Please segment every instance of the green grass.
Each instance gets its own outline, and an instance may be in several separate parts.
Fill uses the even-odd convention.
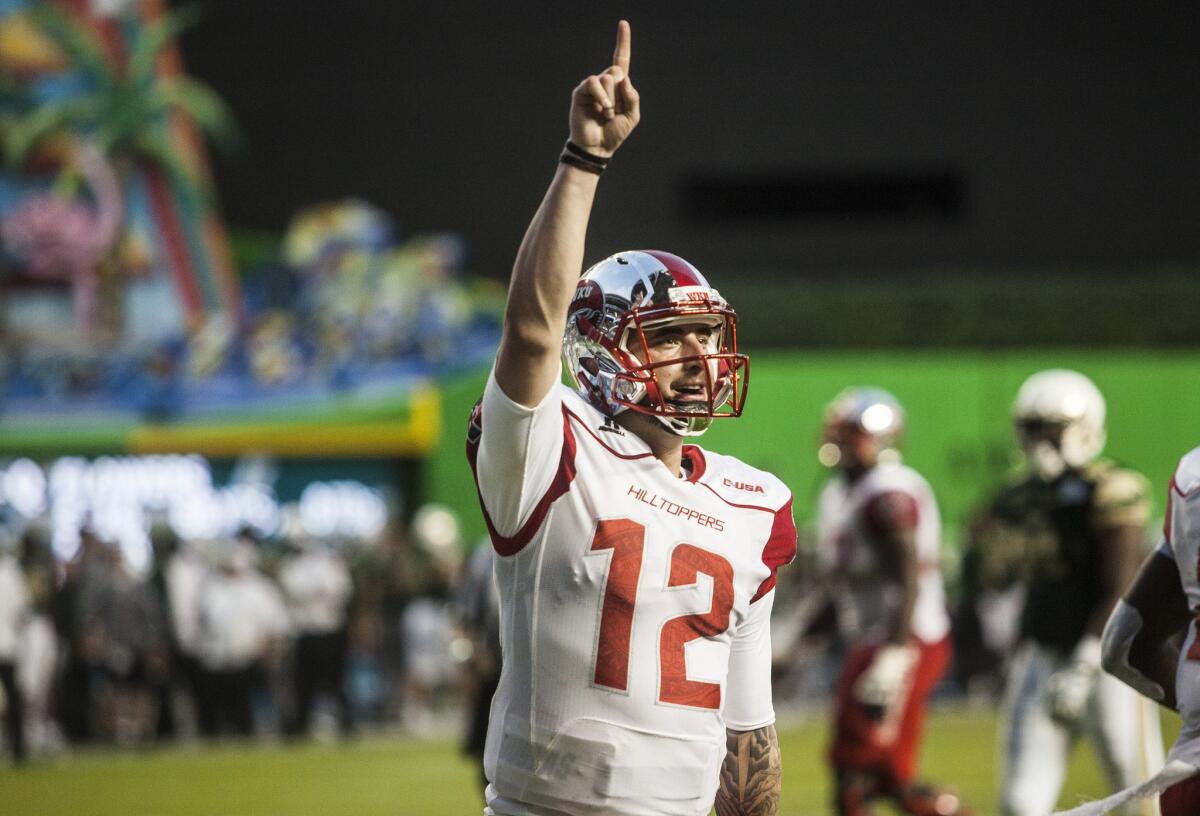
[[[20,771],[0,770],[0,812],[8,816],[255,816],[262,814],[293,816],[442,816],[482,812],[475,767],[459,755],[454,742],[388,738],[366,738],[346,746],[320,745],[172,749],[139,754],[113,753],[87,755],[32,766]],[[923,765],[927,777],[957,785],[965,799],[983,816],[995,813],[996,717],[990,712],[945,709],[930,720]],[[827,814],[828,780],[822,757],[825,734],[823,718],[781,729],[785,768],[782,814]],[[1082,747],[1075,754],[1060,805],[1077,804],[1080,796],[1099,797],[1105,792],[1091,752]],[[1173,736],[1178,725],[1168,722],[1163,730]]]

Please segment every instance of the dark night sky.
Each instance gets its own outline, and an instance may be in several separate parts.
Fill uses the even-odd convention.
[[[943,265],[1110,266],[1200,261],[1200,101],[1197,4],[1042,3],[1004,9],[959,3],[617,3],[602,8],[562,2],[420,4],[363,0],[282,4],[256,0],[209,0],[206,20],[183,40],[189,70],[217,88],[232,105],[248,140],[243,154],[217,162],[225,213],[234,226],[280,228],[300,206],[354,193],[393,213],[405,233],[452,229],[468,236],[475,271],[502,277],[550,175],[565,133],[569,89],[587,73],[607,66],[617,16],[628,15],[634,27],[633,75],[643,96],[644,120],[605,178],[590,237],[588,260],[631,245],[675,249],[704,266],[809,272],[841,268],[909,269]],[[870,209],[880,185],[900,178],[935,185],[883,212]],[[713,178],[740,191],[741,198],[701,198]],[[739,217],[740,207],[780,204],[771,217]],[[769,194],[761,184],[780,178],[785,188]],[[950,189],[946,207],[925,205]],[[702,217],[714,207],[728,217]]]

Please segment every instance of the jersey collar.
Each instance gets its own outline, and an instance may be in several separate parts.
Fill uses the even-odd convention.
[[[697,445],[684,445],[682,451],[682,458],[688,463],[689,467],[685,468],[687,481],[694,483],[698,482],[705,472],[706,466],[706,461],[702,451]]]

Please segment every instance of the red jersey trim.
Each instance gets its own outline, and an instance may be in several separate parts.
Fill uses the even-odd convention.
[[[776,512],[770,536],[762,554],[763,563],[769,568],[770,574],[760,585],[749,603],[754,603],[776,587],[778,568],[789,563],[794,559],[797,549],[797,533],[792,513],[792,498]]]
[[[1183,498],[1187,498],[1199,492],[1200,492],[1200,485],[1194,487],[1190,490],[1185,492],[1178,485],[1176,480],[1173,476],[1170,482],[1171,491]]]
[[[698,483],[707,489],[723,502],[730,506],[735,508],[756,510],[773,514],[779,512],[771,508],[757,505],[735,503],[727,499],[706,483]],[[788,506],[792,503],[789,497]]]
[[[1168,544],[1173,547],[1170,533],[1174,508],[1174,499],[1177,495],[1181,499],[1186,499],[1200,491],[1200,484],[1189,491],[1183,491],[1179,486],[1177,479],[1179,472],[1190,453],[1179,461],[1169,483],[1166,509],[1164,517],[1163,535]]]
[[[1170,531],[1171,531],[1174,499],[1174,497],[1179,492],[1173,476],[1169,484],[1166,508],[1164,515],[1163,532],[1164,540],[1173,548]]]
[[[606,442],[589,426],[587,422],[564,405],[564,411],[595,439],[607,452],[619,458],[627,460],[634,460],[653,457],[653,453],[649,451],[637,454],[628,454],[617,451]],[[701,478],[706,470],[707,463],[702,451],[697,445],[684,445],[682,454],[691,464],[691,471],[686,480],[695,483]]]
[[[507,537],[498,533],[483,502],[476,467],[478,448],[478,438],[468,438],[466,449],[467,458],[471,468],[482,513],[492,545],[498,556],[507,557],[517,554],[527,545],[544,521],[552,504],[567,492],[576,474],[575,460],[576,440],[568,419],[569,411],[563,406],[563,426],[564,438],[557,472],[551,483],[525,523],[513,536]],[[480,412],[471,419],[482,426],[482,417]]]
[[[564,405],[563,410],[565,415],[574,420],[606,450],[613,455],[619,458],[629,460],[635,460],[649,457],[653,457],[653,453],[649,451],[637,454],[627,454],[619,452],[610,446],[580,417]]]

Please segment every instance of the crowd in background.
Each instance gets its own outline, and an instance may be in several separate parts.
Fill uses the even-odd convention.
[[[277,539],[263,540],[247,528],[224,540],[181,540],[165,522],[152,526],[153,559],[149,571],[132,569],[118,548],[86,524],[80,531],[80,548],[69,561],[55,561],[46,530],[35,523],[0,546],[0,673],[6,742],[16,761],[84,745],[146,746],[165,741],[261,737],[351,736],[358,728],[399,725],[412,732],[458,727],[459,700],[479,689],[474,678],[499,665],[498,642],[490,588],[490,564],[466,566],[457,518],[444,507],[429,505],[417,511],[408,525],[390,524],[375,541],[316,539],[291,522]]]
[[[35,524],[0,540],[0,704],[9,754],[19,760],[87,745],[138,747],[181,739],[348,737],[361,728],[401,728],[411,733],[463,731],[464,750],[481,757],[490,700],[499,676],[500,650],[497,604],[491,574],[491,547],[484,543],[467,553],[453,512],[436,504],[419,509],[407,525],[394,522],[372,541],[313,537],[293,518],[276,538],[263,539],[247,528],[226,539],[182,540],[165,522],[152,525],[153,558],[149,570],[131,568],[118,547],[86,524],[80,531],[80,548],[69,561],[55,560],[46,528]],[[800,562],[784,571],[774,624],[777,704],[826,699],[842,648],[810,565]],[[978,691],[989,700],[997,690],[1005,626],[1019,600],[976,593],[959,607],[955,624],[978,649],[960,651],[959,670],[946,687],[952,691]]]

